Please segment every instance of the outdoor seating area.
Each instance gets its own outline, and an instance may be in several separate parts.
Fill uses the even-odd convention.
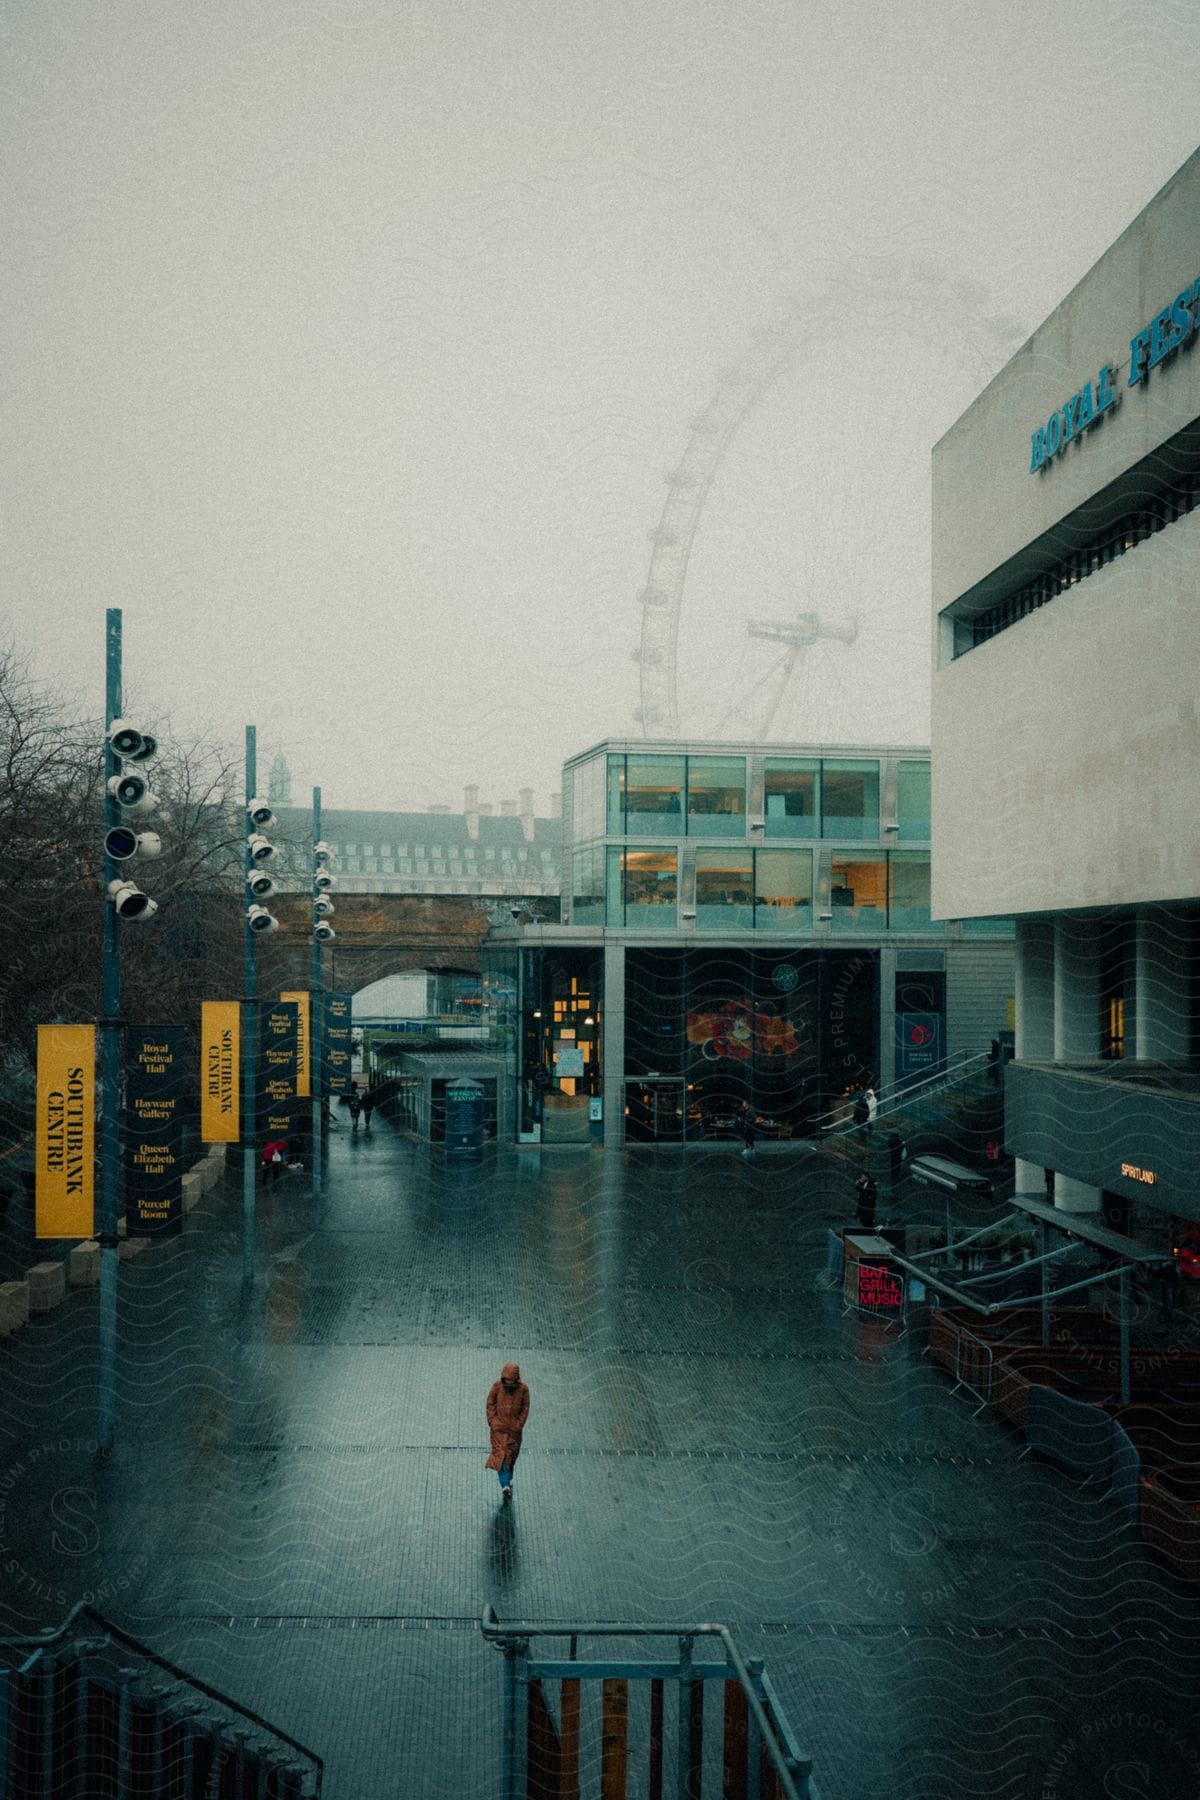
[[[1101,1480],[1138,1530],[1144,1543],[1185,1579],[1200,1582],[1200,1351],[1160,1345],[1129,1348],[1129,1400],[1120,1399],[1119,1328],[1104,1313],[1085,1309],[1051,1311],[1047,1343],[1041,1343],[1041,1308],[1014,1308],[983,1318],[966,1308],[937,1308],[930,1319],[930,1355],[956,1377],[955,1382],[1024,1436],[1028,1447],[1089,1480]]]

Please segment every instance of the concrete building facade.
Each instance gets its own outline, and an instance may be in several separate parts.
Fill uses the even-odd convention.
[[[1058,1205],[1127,1219],[1131,1206],[1200,1219],[1200,830],[1200,167],[1194,155],[989,385],[933,451],[933,911],[936,918],[1007,916],[1016,919],[1016,1060],[1008,1076],[1008,1147],[1018,1158],[1018,1188],[1040,1193],[1049,1169]]]

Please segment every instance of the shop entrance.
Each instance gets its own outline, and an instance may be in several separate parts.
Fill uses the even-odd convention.
[[[677,1144],[683,1142],[686,1106],[685,1084],[681,1078],[645,1078],[626,1082],[626,1141]]]

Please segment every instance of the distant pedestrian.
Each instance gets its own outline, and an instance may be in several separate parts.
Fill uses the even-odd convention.
[[[867,1125],[869,1135],[875,1123],[878,1110],[878,1099],[872,1087],[868,1086],[864,1095],[867,1105],[868,1112]]]
[[[530,1411],[530,1396],[528,1387],[521,1379],[519,1366],[511,1361],[503,1366],[499,1380],[494,1383],[487,1396],[486,1415],[490,1436],[491,1452],[484,1466],[498,1473],[503,1502],[511,1501],[513,1470],[521,1448],[523,1432]]]
[[[742,1138],[744,1147],[742,1152],[743,1158],[752,1157],[757,1137],[757,1130],[754,1112],[747,1101],[742,1101],[739,1118],[739,1131]]]
[[[369,1132],[371,1121],[371,1116],[375,1106],[374,1096],[369,1089],[364,1092],[361,1101],[364,1129]]]
[[[903,1166],[907,1156],[907,1149],[902,1135],[894,1130],[887,1135],[890,1174],[893,1183],[899,1181],[903,1174]]]
[[[863,1127],[868,1126],[871,1118],[870,1106],[865,1093],[860,1091],[856,1096],[853,1104],[852,1115],[853,1124],[857,1127]]]
[[[360,1115],[362,1108],[362,1100],[355,1089],[349,1097],[349,1108],[352,1120],[352,1133],[357,1132]]]
[[[288,1160],[288,1150],[287,1141],[283,1139],[272,1139],[265,1142],[262,1154],[264,1185],[272,1185],[283,1172]]]
[[[873,1233],[876,1228],[876,1214],[878,1195],[877,1185],[869,1172],[863,1171],[857,1179],[855,1185],[857,1218],[860,1229],[867,1233]]]

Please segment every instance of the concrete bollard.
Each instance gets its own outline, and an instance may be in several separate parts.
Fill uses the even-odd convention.
[[[63,1261],[45,1261],[28,1269],[26,1280],[28,1289],[30,1313],[41,1313],[51,1311],[64,1301],[66,1292],[66,1269]]]
[[[71,1287],[84,1287],[98,1284],[100,1272],[100,1246],[95,1240],[87,1240],[72,1247],[68,1257],[68,1280]]]
[[[227,1145],[223,1143],[210,1146],[208,1152],[209,1158],[223,1170],[227,1159]]]
[[[8,1335],[27,1322],[29,1315],[29,1287],[27,1281],[0,1283],[0,1335]]]
[[[188,1212],[196,1205],[202,1194],[203,1190],[198,1172],[192,1169],[184,1174],[181,1181],[181,1200],[183,1211]]]
[[[126,1261],[142,1254],[150,1244],[150,1239],[143,1236],[134,1236],[124,1239],[120,1244],[118,1250],[119,1261]]]

